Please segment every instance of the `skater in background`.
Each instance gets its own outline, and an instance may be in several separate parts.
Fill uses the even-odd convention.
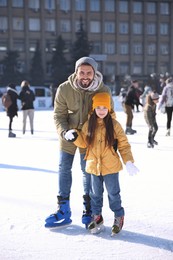
[[[148,137],[148,141],[147,146],[148,148],[152,148],[155,146],[153,145],[158,145],[158,142],[154,139],[156,134],[158,130],[158,127],[156,119],[156,104],[158,103],[159,99],[159,94],[154,92],[149,93],[146,98],[146,103],[144,107],[144,117],[147,124],[149,128]]]
[[[136,130],[132,129],[133,116],[133,112],[134,106],[135,104],[139,103],[139,99],[136,94],[136,89],[138,88],[139,84],[137,80],[133,80],[135,81],[132,81],[132,84],[129,88],[127,92],[126,98],[123,107],[125,112],[127,116],[126,123],[126,128],[125,132],[127,135],[131,135],[136,133]]]
[[[171,126],[173,110],[173,78],[171,77],[166,80],[166,85],[163,89],[160,101],[158,108],[159,109],[161,109],[162,106],[165,106],[165,112],[167,117],[167,121],[166,128],[167,126],[166,136],[170,136]]]
[[[58,190],[57,201],[58,207],[57,211],[46,218],[45,222],[45,227],[48,228],[56,226],[62,226],[71,223],[71,219],[70,197],[72,181],[72,168],[73,162],[77,148],[73,143],[69,141],[71,137],[69,130],[74,128],[80,130],[87,119],[89,111],[91,110],[92,102],[92,96],[97,92],[110,92],[110,90],[103,82],[103,76],[97,69],[98,65],[95,60],[89,57],[83,57],[76,61],[75,68],[75,72],[69,76],[67,81],[63,83],[58,87],[55,98],[54,107],[54,119],[59,138],[59,158],[58,181]],[[81,169],[83,174],[83,202],[84,208],[82,216],[82,223],[86,225],[91,221],[90,196],[89,197],[90,187],[90,174],[85,172],[85,160],[84,160],[86,149],[79,148]],[[114,108],[113,99],[111,103],[112,109]]]
[[[30,85],[28,81],[24,80],[21,84],[21,88],[22,88],[19,94],[19,97],[21,101],[22,106],[21,108],[23,112],[23,128],[22,130],[24,135],[26,131],[26,127],[27,117],[29,117],[30,127],[31,134],[35,133],[34,132],[34,105],[35,95],[33,91],[31,90]]]
[[[122,170],[122,165],[118,153],[120,154],[124,164],[125,164],[130,175],[136,174],[138,170],[133,163],[134,161],[130,145],[122,127],[121,127],[120,123],[113,118],[110,113],[111,109],[111,96],[107,93],[96,93],[93,98],[92,112],[87,122],[83,126],[81,131],[73,129],[69,131],[73,136],[73,141],[78,147],[87,148],[85,159],[86,161],[86,172],[91,174],[91,190],[90,195],[91,199],[92,219],[91,223],[89,223],[88,228],[92,233],[96,233],[103,223],[102,211],[103,203],[103,194],[104,190],[103,185],[104,182],[108,193],[109,206],[114,214],[114,219],[112,229],[112,233],[119,233],[122,228],[124,220],[124,209],[121,204],[120,188],[119,181],[119,171]]]
[[[8,126],[9,130],[8,137],[16,137],[16,134],[12,132],[12,128],[13,118],[16,116],[18,116],[18,112],[17,99],[19,98],[18,93],[17,93],[15,84],[11,83],[9,83],[7,87],[7,92],[10,96],[11,98],[12,104],[6,109],[7,115],[9,118],[9,128]]]

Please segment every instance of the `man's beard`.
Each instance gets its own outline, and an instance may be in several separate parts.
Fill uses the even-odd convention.
[[[92,82],[93,81],[89,79],[88,82],[89,83],[83,83],[83,80],[79,80],[78,82],[81,87],[84,88],[88,88]]]

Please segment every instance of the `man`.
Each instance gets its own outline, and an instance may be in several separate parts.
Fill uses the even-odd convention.
[[[75,72],[69,76],[67,81],[63,83],[58,87],[55,98],[54,107],[54,119],[57,131],[59,135],[59,158],[58,181],[58,194],[57,198],[58,208],[57,212],[47,217],[45,227],[50,227],[66,225],[71,223],[70,195],[72,182],[72,165],[77,147],[71,142],[68,140],[74,141],[75,135],[73,131],[67,131],[71,129],[76,129],[80,130],[87,119],[92,107],[92,97],[97,92],[110,92],[110,89],[103,84],[103,76],[97,69],[98,65],[95,60],[89,57],[83,57],[76,61],[75,68]],[[82,223],[86,225],[86,228],[91,219],[91,213],[89,192],[90,190],[90,175],[85,172],[85,149],[79,149],[80,157],[81,169],[83,173],[83,187],[84,191],[83,200],[84,209],[82,217]],[[111,101],[112,110],[113,108],[113,101]]]
[[[125,102],[124,103],[124,111],[127,115],[126,124],[126,128],[125,132],[127,135],[131,135],[137,132],[136,131],[132,129],[133,113],[134,106],[135,104],[139,104],[139,100],[136,94],[136,90],[138,89],[139,84],[137,80],[133,80],[132,83],[132,84],[129,88],[127,93]]]

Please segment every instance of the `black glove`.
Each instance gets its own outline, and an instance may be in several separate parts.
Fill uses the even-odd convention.
[[[113,144],[113,148],[115,152],[117,151],[118,143],[118,139],[115,139]]]

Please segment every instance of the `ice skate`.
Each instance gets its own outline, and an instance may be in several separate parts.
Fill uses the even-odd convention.
[[[64,199],[60,196],[57,197],[58,201],[58,211],[53,214],[52,214],[45,219],[45,227],[48,228],[56,228],[64,226],[71,224],[72,220],[70,219],[71,217],[71,212],[69,202],[69,198],[64,198]]]
[[[150,142],[148,142],[147,145],[148,148],[154,148],[154,144]]]
[[[103,219],[102,215],[95,215],[94,214],[93,219],[88,226],[88,230],[89,230],[91,234],[97,234],[103,231],[104,230]]]
[[[124,222],[124,216],[120,217],[116,217],[115,216],[114,221],[111,232],[111,236],[113,236],[119,233],[121,230],[123,226]]]
[[[90,201],[91,200],[89,196],[90,195],[83,195],[83,202],[84,208],[82,218],[82,223],[85,224],[86,229],[88,228],[88,224],[91,222],[92,218],[91,214],[92,214],[91,210]]]
[[[9,131],[8,137],[10,137],[15,138],[16,136],[16,134],[11,131]]]

